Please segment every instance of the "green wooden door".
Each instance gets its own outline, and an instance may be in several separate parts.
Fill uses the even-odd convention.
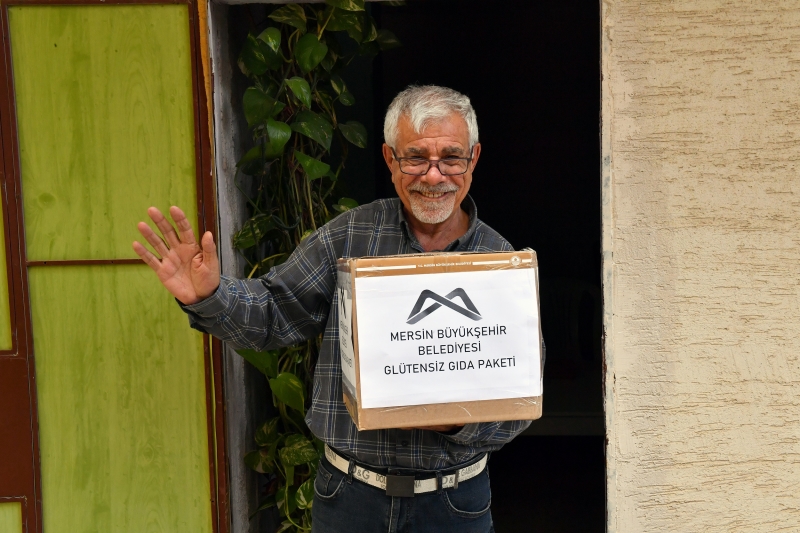
[[[38,448],[41,524],[27,530],[51,533],[98,532],[209,532],[217,530],[214,437],[207,339],[189,328],[184,314],[130,247],[147,206],[181,205],[191,220],[203,221],[202,173],[198,167],[207,156],[198,145],[198,109],[192,5],[19,5],[4,6],[10,50],[15,129],[6,124],[4,135],[15,137],[17,167],[11,177],[18,194],[7,199],[17,207],[22,291],[29,309],[25,315],[34,420],[38,416]],[[0,349],[11,342],[11,319],[0,313]],[[0,283],[0,302],[7,298]]]
[[[23,533],[23,521],[22,504],[18,501],[0,501],[0,533]]]

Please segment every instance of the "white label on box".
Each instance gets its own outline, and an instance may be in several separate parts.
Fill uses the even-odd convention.
[[[370,408],[540,396],[541,390],[539,315],[536,294],[536,269],[522,269],[398,276],[356,278],[356,307],[358,314],[358,329],[361,407]]]
[[[354,348],[353,344],[352,327],[353,304],[352,299],[351,285],[350,281],[351,277],[349,272],[339,270],[337,276],[338,311],[340,355],[344,383],[348,388],[354,397],[356,393],[356,378]]]

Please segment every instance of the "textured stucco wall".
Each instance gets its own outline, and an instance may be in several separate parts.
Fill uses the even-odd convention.
[[[603,147],[604,271],[609,532],[757,532],[800,531],[800,175],[800,2],[648,1],[604,1],[603,6]]]

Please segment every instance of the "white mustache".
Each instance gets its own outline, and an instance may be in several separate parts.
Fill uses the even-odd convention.
[[[421,183],[416,183],[411,185],[406,189],[409,191],[421,192],[426,193],[442,193],[455,192],[459,190],[459,187],[453,184],[442,183],[432,186]]]

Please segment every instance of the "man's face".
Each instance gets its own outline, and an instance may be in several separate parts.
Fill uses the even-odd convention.
[[[470,156],[469,136],[466,122],[460,115],[453,113],[446,119],[430,125],[420,133],[416,133],[407,117],[401,116],[398,126],[398,133],[394,149],[398,158],[414,157],[435,160],[455,157],[462,158],[473,157],[465,173],[460,175],[443,175],[437,167],[432,165],[427,174],[420,176],[404,174],[388,145],[383,144],[383,155],[392,173],[392,181],[406,211],[418,221],[427,224],[440,224],[449,219],[459,208],[470,187],[473,171],[480,154],[480,144],[474,145]]]

